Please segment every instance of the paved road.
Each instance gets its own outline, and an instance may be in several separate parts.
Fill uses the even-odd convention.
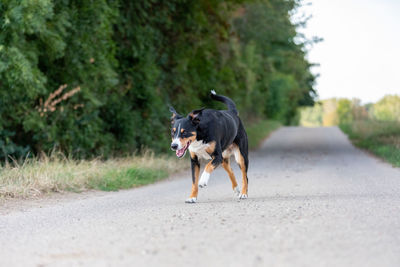
[[[400,266],[400,171],[354,148],[337,128],[293,128],[280,128],[271,136],[258,151],[251,153],[249,175],[249,199],[238,201],[233,197],[228,177],[220,167],[212,176],[208,188],[200,190],[198,204],[185,204],[184,201],[190,191],[191,183],[188,171],[182,176],[150,186],[137,189],[66,200],[29,208],[23,211],[13,211],[0,216],[0,266],[208,266],[370,266]]]

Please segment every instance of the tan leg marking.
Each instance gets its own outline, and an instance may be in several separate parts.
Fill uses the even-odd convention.
[[[243,157],[241,153],[239,153],[239,163],[242,175],[242,189],[241,194],[246,194],[247,196],[248,188],[248,183],[247,178],[246,167],[244,162],[245,162]]]
[[[197,198],[198,194],[198,188],[199,176],[200,170],[199,166],[196,165],[195,168],[195,183],[192,183],[192,188],[190,198]],[[196,156],[193,152],[190,152],[190,155],[193,159]]]
[[[215,168],[213,164],[212,165],[212,160],[209,162],[208,162],[205,168],[205,171],[210,174],[212,173]]]
[[[223,160],[222,165],[225,170],[228,174],[232,184],[232,188],[235,189],[237,186],[238,185],[232,169],[231,168],[230,163],[230,159],[228,158],[224,159]]]
[[[198,189],[199,175],[200,169],[197,165],[195,168],[195,182],[196,183],[192,184],[192,189],[191,193],[190,198],[196,197],[197,199],[198,193]]]

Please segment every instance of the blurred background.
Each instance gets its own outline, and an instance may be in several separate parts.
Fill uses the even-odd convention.
[[[307,27],[300,29],[301,34],[312,40],[316,35],[324,41],[317,44],[308,46],[307,60],[319,63],[312,67],[312,73],[319,76],[314,87],[318,92],[318,100],[313,107],[301,108],[301,115],[300,124],[304,126],[331,126],[338,125],[351,139],[357,146],[367,149],[384,158],[396,166],[400,166],[400,78],[398,64],[400,60],[400,36],[398,32],[400,25],[400,2],[392,0],[375,1],[371,0],[365,1],[356,0],[348,1],[341,0],[337,1],[320,0],[307,3],[299,9],[297,16],[302,17],[313,16],[308,21]]]
[[[94,265],[157,266],[200,266],[295,266],[400,266],[400,168],[400,146],[400,79],[398,63],[400,59],[400,0],[69,0],[0,0],[0,248],[0,266]],[[183,204],[192,187],[191,201],[197,196],[196,179],[191,179],[189,152],[182,161],[170,150],[171,138],[169,104],[183,115],[201,107],[227,109],[222,103],[209,99],[211,89],[235,100],[248,136],[250,155],[249,175],[250,199],[238,202],[231,190],[236,185],[227,158],[214,174],[209,188],[200,192],[199,203],[194,206]],[[246,184],[247,170],[237,168],[232,159],[232,166],[241,187]],[[140,188],[109,194],[100,191]],[[165,182],[143,187],[169,177]],[[378,159],[361,150],[372,152]],[[222,169],[228,170],[230,181]],[[201,173],[194,167],[192,174]]]
[[[400,10],[400,1],[386,0],[379,1],[369,0],[365,1],[355,0],[348,1],[342,0],[335,1],[319,0],[304,4],[298,13],[313,16],[308,20],[307,27],[299,30],[308,37],[318,36],[324,40],[309,49],[308,57],[310,61],[320,63],[312,71],[320,74],[316,87],[318,91],[320,100],[335,97],[351,98],[359,98],[363,104],[379,101],[385,94],[399,94],[400,77],[397,64],[400,60],[400,54],[397,48],[400,46],[400,38],[398,31],[400,24],[400,18],[398,14]]]
[[[271,131],[283,125],[320,126],[339,126],[357,146],[369,150],[400,167],[400,103],[399,90],[400,76],[396,65],[400,60],[399,46],[400,2],[393,0],[374,1],[346,0],[333,1],[267,0],[194,1],[178,0],[108,1],[39,0],[35,1],[0,1],[0,161],[5,163],[0,178],[4,189],[0,194],[14,196],[36,194],[40,192],[94,188],[112,190],[150,183],[180,169],[183,165],[170,158],[161,158],[169,151],[170,137],[170,104],[182,115],[200,107],[225,108],[221,103],[209,100],[209,92],[213,89],[234,99],[249,136],[250,148],[257,148]],[[19,169],[10,168],[10,162]]]
[[[145,147],[157,152],[167,151],[169,144],[169,117],[168,104],[173,105],[177,111],[186,114],[198,107],[225,108],[209,100],[209,90],[214,89],[220,94],[228,95],[237,103],[242,117],[248,125],[267,119],[277,121],[286,125],[297,125],[300,119],[298,107],[314,104],[316,75],[310,72],[312,64],[306,57],[307,51],[306,46],[314,42],[298,36],[297,30],[306,24],[306,18],[292,20],[302,3],[296,0],[233,1],[184,1],[180,0],[160,1],[155,0],[133,1],[61,1],[39,0],[35,1],[1,1],[0,9],[0,161],[10,157],[19,158],[55,149],[75,158],[108,157],[128,153]]]

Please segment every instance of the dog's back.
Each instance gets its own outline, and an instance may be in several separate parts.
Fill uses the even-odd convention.
[[[200,122],[198,128],[198,139],[203,140],[206,142],[215,141],[220,141],[221,149],[224,150],[233,143],[238,134],[241,124],[242,124],[237,111],[235,103],[228,97],[216,94],[215,91],[211,91],[211,98],[218,101],[222,102],[228,106],[228,110],[224,110],[206,109],[202,110],[201,115]]]

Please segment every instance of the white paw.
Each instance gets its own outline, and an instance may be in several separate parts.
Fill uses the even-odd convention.
[[[239,197],[240,193],[240,190],[238,186],[236,186],[233,190],[235,196],[238,197]]]
[[[200,183],[199,181],[199,187],[201,188],[205,188],[207,185],[207,183]]]
[[[238,198],[241,199],[247,199],[248,198],[247,194],[239,194]]]
[[[210,174],[204,171],[201,176],[198,186],[201,188],[203,188],[207,186],[210,176]]]
[[[187,199],[186,198],[185,203],[196,203],[197,199],[196,197],[192,197]]]

